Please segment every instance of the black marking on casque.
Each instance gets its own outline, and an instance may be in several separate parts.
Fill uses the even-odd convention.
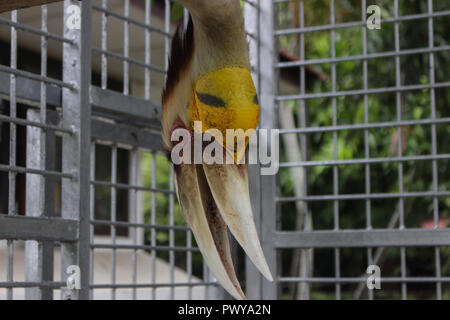
[[[198,92],[196,92],[198,98],[201,103],[202,101],[202,103],[212,107],[225,107],[226,105],[224,101],[221,98],[214,95],[207,94],[203,94]]]
[[[253,100],[254,104],[259,105],[259,101],[258,96],[256,93]]]
[[[171,55],[170,56],[166,82],[162,97],[162,104],[164,108],[167,99],[173,91],[176,85],[179,81],[182,73],[187,69],[192,60],[194,49],[194,27],[192,17],[189,15],[189,21],[185,33],[182,26],[178,26],[172,41]]]

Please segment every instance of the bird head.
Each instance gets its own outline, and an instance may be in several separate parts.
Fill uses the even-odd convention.
[[[188,163],[174,164],[176,179],[176,189],[182,211],[193,233],[200,250],[207,264],[221,285],[236,299],[246,299],[236,276],[231,258],[227,227],[255,265],[268,280],[272,281],[272,277],[263,254],[256,230],[251,207],[248,182],[248,166],[244,162],[249,140],[249,135],[228,136],[228,130],[241,130],[250,134],[257,128],[259,117],[259,104],[256,90],[250,72],[249,55],[241,9],[239,0],[178,0],[190,11],[190,20],[184,33],[179,27],[174,36],[166,84],[162,99],[162,134],[165,147],[169,153],[178,144],[171,139],[173,131],[180,128],[187,130],[190,134],[190,139],[197,135],[210,134],[222,149],[223,154],[232,156],[232,163],[223,164],[215,163]]]

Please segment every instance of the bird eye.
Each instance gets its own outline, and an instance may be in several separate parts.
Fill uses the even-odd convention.
[[[225,102],[220,98],[216,96],[208,94],[203,94],[196,92],[198,99],[204,104],[214,107],[225,107]]]
[[[253,99],[254,104],[259,105],[259,101],[258,96],[256,93]]]

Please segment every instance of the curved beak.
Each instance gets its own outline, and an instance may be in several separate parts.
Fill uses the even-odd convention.
[[[200,164],[181,164],[175,166],[177,191],[181,206],[186,219],[192,230],[200,250],[209,267],[222,286],[236,299],[246,299],[235,274],[232,260],[227,232],[227,225],[233,235],[255,265],[269,281],[273,281],[272,277],[264,256],[258,237],[252,213],[248,187],[248,168],[246,164],[237,165],[233,164],[214,165]]]

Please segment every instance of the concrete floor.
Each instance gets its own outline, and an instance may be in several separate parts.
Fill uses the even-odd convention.
[[[95,249],[94,254],[94,284],[106,284],[111,283],[111,250],[105,249]],[[116,284],[128,284],[132,283],[132,250],[116,250]],[[147,284],[152,283],[152,263],[151,256],[146,252],[142,251],[138,251],[136,255],[137,276],[136,282],[139,284]],[[14,241],[14,281],[24,281],[24,259],[25,253],[23,241]],[[171,278],[170,265],[166,262],[160,259],[156,259],[156,283],[170,283]],[[0,282],[6,281],[7,254],[6,241],[0,241]],[[60,252],[59,248],[55,248],[54,271],[54,278],[57,282],[61,279],[60,274],[61,267]],[[187,272],[178,268],[174,268],[174,283],[188,283],[188,278]],[[93,299],[111,299],[111,289],[94,289]],[[174,287],[174,299],[188,299],[188,287]],[[116,299],[123,300],[132,299],[132,289],[116,289]],[[192,287],[192,299],[205,299],[205,286]],[[156,299],[170,299],[171,292],[170,288],[158,288],[156,291]],[[152,289],[137,289],[137,299],[143,300],[148,299],[152,299]],[[13,298],[21,300],[24,298],[25,289],[18,288],[13,290]],[[6,299],[6,289],[0,288],[0,300]],[[59,290],[55,290],[54,298],[58,300],[60,295]],[[193,276],[190,281],[194,283],[201,280]]]

